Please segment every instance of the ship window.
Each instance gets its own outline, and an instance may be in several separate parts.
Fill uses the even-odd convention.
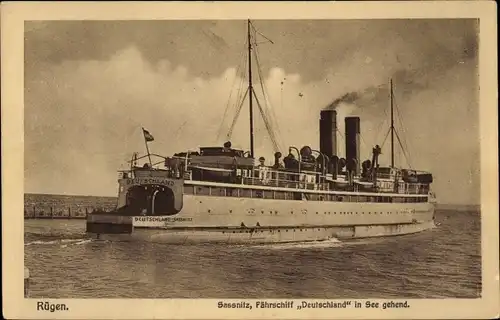
[[[267,191],[262,191],[263,195],[263,198],[267,199],[271,199],[275,198],[273,196],[273,191],[269,191],[265,190]]]
[[[195,190],[195,187],[194,186],[186,185],[184,187],[184,193],[187,194],[194,194]]]
[[[211,195],[218,196],[225,196],[226,192],[225,193],[225,188],[213,187],[211,187]]]
[[[275,194],[275,199],[286,199],[286,195],[285,192],[280,191],[276,191]]]
[[[241,189],[240,192],[241,197],[251,198],[252,194],[251,196],[251,190],[247,189]]]
[[[232,196],[237,197],[238,195],[237,189],[233,188],[226,188],[226,195],[228,196]]]
[[[197,194],[202,195],[209,195],[209,187],[198,187],[197,190]]]

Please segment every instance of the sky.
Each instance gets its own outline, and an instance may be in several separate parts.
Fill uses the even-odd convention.
[[[141,127],[150,131],[156,139],[149,144],[151,152],[167,155],[206,146],[222,145],[238,108],[238,86],[247,80],[245,69],[246,21],[41,21],[25,22],[25,193],[43,193],[115,196],[117,189],[117,171],[136,152],[145,153]],[[390,139],[384,139],[389,128],[389,82],[392,77],[396,115],[396,130],[405,151],[396,145],[396,165],[433,172],[433,187],[441,203],[464,204],[480,204],[480,165],[478,85],[478,21],[473,19],[413,20],[258,20],[252,22],[256,30],[258,66],[254,56],[253,77],[256,95],[273,124],[281,152],[286,153],[289,145],[300,147],[306,145],[319,150],[319,112],[341,97],[350,97],[337,104],[339,128],[338,149],[340,155],[345,154],[343,117],[358,115],[361,119],[361,160],[371,158],[371,149],[376,143],[382,146],[381,165],[390,163]],[[274,149],[255,102],[255,154],[272,161]],[[244,103],[230,139],[235,147],[249,150],[248,104]]]

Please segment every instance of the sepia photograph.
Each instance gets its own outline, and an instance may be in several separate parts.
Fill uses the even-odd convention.
[[[490,215],[490,226],[498,228],[497,184],[498,167],[485,166],[498,156],[483,135],[482,109],[497,117],[496,103],[481,97],[480,17],[334,17],[329,18],[228,15],[224,18],[209,14],[203,18],[107,18],[23,19],[18,22],[22,32],[19,76],[21,146],[21,175],[17,177],[25,211],[8,212],[21,223],[23,255],[18,268],[24,270],[24,300],[31,302],[34,317],[74,317],[72,299],[149,299],[156,301],[179,299],[211,299],[210,309],[196,317],[225,317],[225,310],[240,318],[265,317],[283,310],[295,311],[281,317],[332,317],[339,317],[339,311],[365,311],[364,318],[389,317],[411,313],[419,298],[438,304],[449,299],[484,300],[486,279],[498,288],[498,258],[495,265],[496,279],[485,277],[485,215]],[[127,318],[131,315],[111,313],[110,317]],[[2,144],[9,138],[2,129]],[[485,183],[494,184],[485,194]],[[11,119],[3,117],[2,126]]]

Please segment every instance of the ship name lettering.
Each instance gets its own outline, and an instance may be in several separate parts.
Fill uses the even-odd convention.
[[[137,185],[152,184],[156,184],[165,185],[171,187],[175,184],[173,180],[161,178],[137,178],[133,179],[128,179],[127,182],[128,185]]]
[[[134,221],[137,222],[166,222],[185,221],[192,221],[192,218],[177,217],[171,218],[173,217],[152,217],[150,216],[146,217],[142,217],[136,216],[138,217],[134,217]]]
[[[232,303],[227,302],[219,301],[217,305],[218,305],[218,308],[233,309],[252,309],[252,305],[248,302],[243,301],[239,302],[230,302]]]
[[[46,301],[38,301],[37,304],[37,311],[47,311],[51,312],[60,311],[68,311],[69,309],[65,304],[61,303],[62,304],[57,303],[53,303]]]
[[[331,308],[345,308],[343,309],[350,307],[352,302],[347,300],[345,301],[331,301],[321,302],[317,301],[313,302],[303,301],[298,305],[297,306],[297,310],[313,308],[320,308],[324,309]]]

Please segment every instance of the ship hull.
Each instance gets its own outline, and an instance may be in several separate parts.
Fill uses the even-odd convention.
[[[285,228],[287,227],[275,228],[255,228],[251,229],[245,228],[238,228],[231,230],[221,228],[205,229],[184,229],[180,230],[173,228],[158,229],[150,228],[134,228],[133,232],[129,234],[92,234],[93,238],[102,240],[132,242],[145,242],[175,244],[199,244],[203,243],[224,244],[244,244],[283,243],[314,241],[323,241],[333,239],[343,240],[364,238],[396,236],[415,233],[434,228],[435,226],[433,221],[428,221],[419,223],[406,224],[359,226],[352,226]]]
[[[144,241],[176,244],[197,243],[273,243],[287,242],[320,241],[334,238],[341,239],[350,239],[400,235],[420,232],[434,227],[434,205],[428,202],[416,203],[381,203],[298,201],[267,199],[246,199],[210,196],[184,195],[184,207],[178,214],[166,216],[144,216],[120,217],[92,215],[87,221],[87,231],[94,238],[117,241]],[[109,223],[114,230],[89,227],[89,223],[98,223],[100,222]]]

